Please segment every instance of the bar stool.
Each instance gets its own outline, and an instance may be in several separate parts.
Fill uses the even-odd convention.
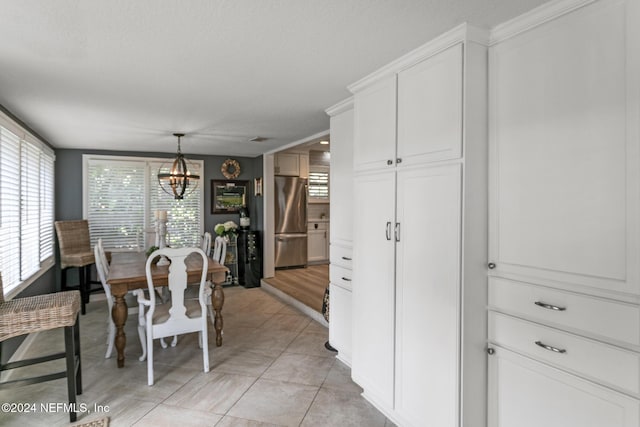
[[[54,354],[0,364],[0,372],[59,359],[66,358],[66,370],[43,375],[0,382],[0,390],[54,380],[67,377],[70,422],[76,421],[76,396],[82,394],[81,360],[80,353],[79,316],[81,297],[79,291],[71,291],[14,299],[10,301],[4,301],[1,274],[0,276],[0,363],[3,342],[9,338],[57,328],[64,328],[65,344],[65,351]]]
[[[84,315],[86,311],[85,305],[89,303],[90,292],[102,291],[102,287],[91,289],[91,283],[100,283],[90,281],[90,268],[95,262],[94,253],[90,244],[89,226],[87,220],[70,220],[68,221],[55,221],[55,227],[59,245],[61,266],[61,287],[63,291],[69,289],[79,289],[81,296],[81,313]],[[75,267],[79,269],[79,286],[67,287],[67,269]]]

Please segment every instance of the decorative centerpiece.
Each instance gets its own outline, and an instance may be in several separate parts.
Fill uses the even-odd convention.
[[[224,237],[228,242],[230,237],[236,235],[238,226],[234,221],[228,221],[222,224],[218,224],[214,227],[214,231],[217,236]]]

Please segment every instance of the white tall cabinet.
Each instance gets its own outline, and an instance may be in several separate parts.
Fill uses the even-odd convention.
[[[331,143],[330,180],[332,184],[330,188],[330,244],[329,248],[330,268],[330,298],[329,341],[332,346],[338,350],[337,358],[347,365],[351,367],[352,341],[352,270],[353,218],[354,203],[353,196],[353,132],[354,124],[353,99],[349,98],[327,109],[327,113],[330,117],[330,137]]]
[[[354,212],[352,320],[353,328],[352,378],[365,389],[363,395],[399,426],[424,426],[426,421],[435,426],[485,425],[486,413],[486,304],[487,214],[486,125],[487,33],[464,24],[349,87],[354,94]]]
[[[489,352],[489,424],[493,427],[512,427],[545,426],[584,426],[637,427],[640,423],[640,98],[640,3],[636,0],[556,1],[495,29],[490,54],[490,197]]]

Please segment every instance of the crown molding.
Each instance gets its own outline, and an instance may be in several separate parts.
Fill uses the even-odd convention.
[[[332,106],[325,109],[325,113],[330,116],[334,116],[338,114],[342,113],[353,108],[354,102],[353,97],[350,97],[337,103]]]
[[[489,42],[489,46],[499,43],[537,26],[589,4],[597,0],[555,0],[542,5],[511,20],[498,25],[491,29]]]
[[[458,43],[465,42],[473,42],[485,45],[489,45],[489,30],[474,26],[467,23],[463,23],[386,65],[352,84],[347,87],[350,92],[355,93],[377,81],[389,76],[393,75]]]

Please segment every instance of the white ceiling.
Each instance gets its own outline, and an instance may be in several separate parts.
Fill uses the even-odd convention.
[[[350,96],[346,86],[464,21],[489,28],[542,4],[547,0],[131,0],[2,0],[0,7],[0,103],[34,129],[56,147],[137,151],[176,152],[176,140],[171,133],[179,131],[188,134],[182,141],[183,153],[255,156],[328,129],[329,122],[324,109]],[[254,136],[268,137],[265,142],[248,142]]]

